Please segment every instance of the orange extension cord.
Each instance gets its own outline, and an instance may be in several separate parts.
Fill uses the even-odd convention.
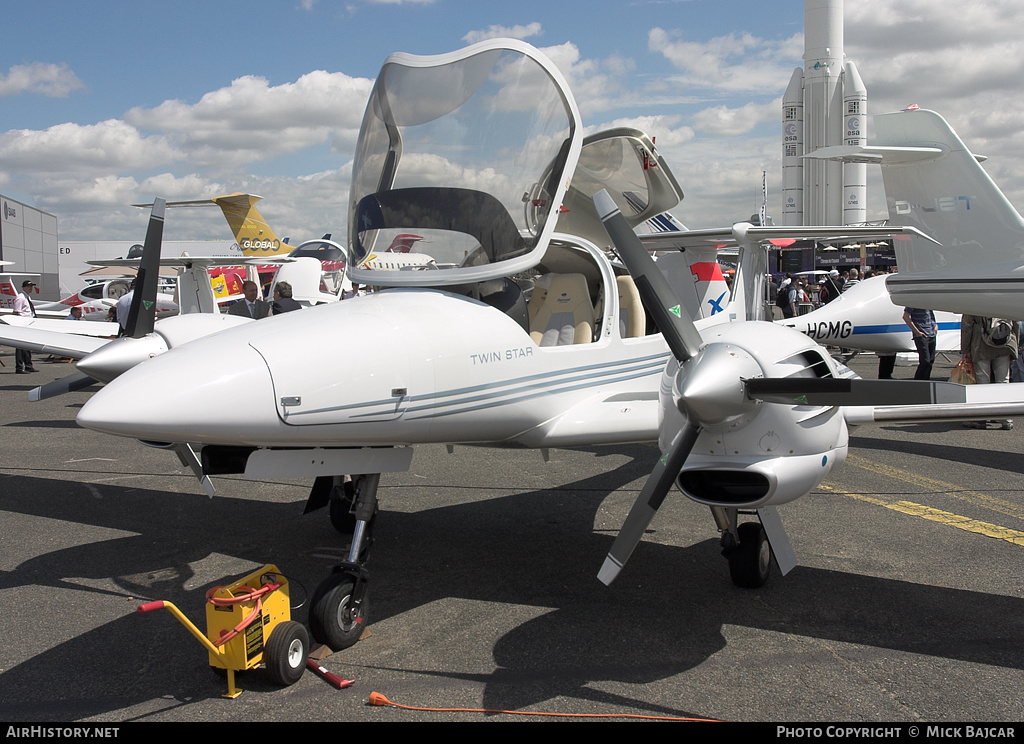
[[[368,701],[368,705],[381,706],[387,705],[406,710],[433,712],[458,712],[504,714],[530,716],[582,718],[620,718],[671,721],[702,722],[721,722],[715,719],[647,715],[635,714],[594,714],[572,713],[539,712],[462,708],[438,708],[407,706],[392,702],[379,692],[371,692]]]

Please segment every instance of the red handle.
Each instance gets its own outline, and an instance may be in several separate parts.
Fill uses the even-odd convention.
[[[156,610],[163,609],[165,606],[165,601],[159,600],[138,605],[137,612],[144,613]]]
[[[337,689],[344,689],[352,685],[354,680],[343,679],[339,676],[332,673],[312,659],[307,659],[307,667]]]

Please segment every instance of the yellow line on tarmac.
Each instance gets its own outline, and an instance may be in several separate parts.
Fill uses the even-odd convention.
[[[890,466],[881,464],[856,455],[848,455],[845,463],[932,491],[944,494],[988,509],[1005,515],[1024,520],[1024,507],[983,493],[967,490],[955,485]]]
[[[822,483],[819,488],[894,510],[906,514],[919,517],[974,533],[1003,540],[1024,547],[1024,532],[1011,529],[907,501],[888,502],[876,497],[842,491]]]

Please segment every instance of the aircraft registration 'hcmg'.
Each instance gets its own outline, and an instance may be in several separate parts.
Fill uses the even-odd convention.
[[[876,276],[860,282],[841,294],[837,299],[805,315],[774,322],[799,330],[820,344],[885,354],[916,351],[910,329],[903,320],[903,307],[898,307],[892,303],[887,289],[885,276]],[[937,310],[937,351],[960,351],[960,318],[957,314]]]
[[[675,481],[687,496],[712,508],[735,582],[753,587],[767,580],[773,548],[784,573],[796,563],[775,507],[807,493],[845,458],[848,436],[842,403],[962,401],[967,394],[958,386],[856,380],[803,333],[770,324],[743,322],[762,308],[765,253],[758,241],[785,234],[866,237],[888,233],[884,228],[763,228],[740,224],[724,230],[645,236],[656,247],[709,246],[727,239],[739,244],[740,270],[724,311],[691,321],[698,312],[693,274],[685,291],[642,262],[651,260],[631,229],[678,202],[682,193],[648,137],[632,130],[594,135],[584,144],[578,111],[564,79],[550,60],[523,41],[495,39],[435,58],[395,53],[385,61],[367,105],[353,167],[347,243],[351,280],[390,290],[258,321],[177,347],[120,375],[85,404],[77,420],[87,428],[155,443],[200,445],[203,475],[244,472],[247,478],[315,478],[306,510],[328,505],[334,526],[352,535],[349,554],[311,596],[309,622],[314,637],[337,651],[358,641],[368,617],[366,560],[381,474],[409,469],[413,444],[436,443],[545,448],[589,444],[661,440],[666,456],[631,514],[600,578],[608,582],[643,534],[643,527]],[[364,264],[364,258],[402,233],[423,236],[432,263],[384,272]],[[601,217],[608,217],[617,250],[635,279],[606,255]],[[318,349],[318,364],[311,366],[298,349]],[[248,403],[240,408],[232,393],[245,389]],[[759,520],[740,523],[739,516],[755,512]]]

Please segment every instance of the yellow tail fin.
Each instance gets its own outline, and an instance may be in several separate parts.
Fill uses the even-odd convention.
[[[252,194],[235,193],[216,197],[211,200],[220,207],[231,229],[240,248],[245,255],[253,257],[283,255],[290,253],[293,248],[281,240],[270,227],[254,204],[263,198]]]

